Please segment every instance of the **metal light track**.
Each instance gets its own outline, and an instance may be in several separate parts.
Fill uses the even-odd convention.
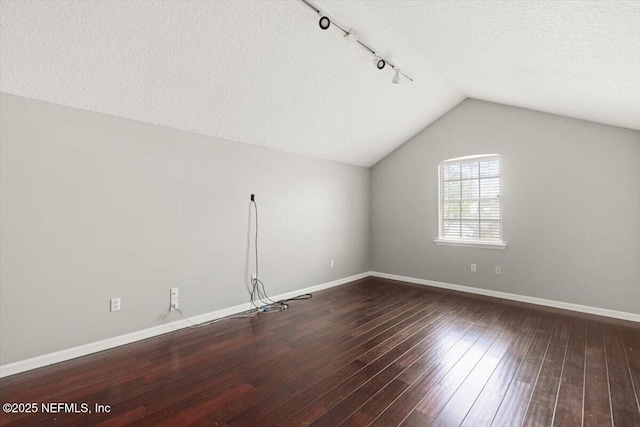
[[[376,55],[383,60],[394,69],[399,70],[399,73],[405,77],[410,81],[413,81],[413,78],[407,73],[394,63],[390,61],[367,43],[361,40],[356,36],[355,41],[364,48],[374,55]],[[333,18],[314,4],[308,0],[300,0],[318,14],[322,16],[325,16],[330,19],[330,22],[347,36],[351,36],[352,29],[348,29]]]

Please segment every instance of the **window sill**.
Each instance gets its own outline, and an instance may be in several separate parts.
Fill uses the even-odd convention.
[[[453,240],[437,239],[433,241],[437,244],[435,245],[454,246],[463,247],[482,248],[503,250],[506,249],[507,245],[506,243],[500,242],[473,241],[459,240]]]

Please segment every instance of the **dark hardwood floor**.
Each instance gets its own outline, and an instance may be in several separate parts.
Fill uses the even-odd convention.
[[[380,279],[369,278],[314,294],[311,300],[293,301],[285,312],[224,321],[204,327],[187,329],[66,362],[0,379],[2,402],[87,403],[91,413],[0,414],[0,425],[30,426],[67,425],[141,425],[164,426],[205,425],[424,426],[640,426],[640,324]],[[109,413],[95,413],[95,403],[111,406]]]

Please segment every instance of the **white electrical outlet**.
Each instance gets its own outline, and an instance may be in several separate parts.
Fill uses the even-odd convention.
[[[501,266],[495,266],[495,274],[497,275],[501,275]]]
[[[251,274],[249,278],[249,282],[252,283],[257,279],[257,275],[255,274]]]
[[[111,298],[110,303],[110,311],[112,312],[119,311],[121,308],[121,298],[119,297],[117,298]]]
[[[170,310],[177,310],[179,307],[179,292],[177,287],[173,287],[175,288],[170,288]]]
[[[333,268],[334,268],[335,264],[335,262],[336,261],[332,260],[330,262],[330,267]]]
[[[477,266],[476,264],[472,264],[470,265],[470,269],[472,272],[476,272],[477,270]]]

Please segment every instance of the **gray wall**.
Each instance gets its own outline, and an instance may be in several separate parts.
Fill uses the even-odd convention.
[[[640,313],[640,132],[469,99],[420,133],[373,167],[371,177],[372,269],[376,271],[635,313]],[[503,231],[508,247],[505,251],[435,245],[434,240],[438,235],[438,196],[437,165],[439,161],[463,155],[501,153],[503,170]],[[502,276],[495,276],[495,265],[502,266]],[[470,273],[470,263],[478,264],[478,272]]]
[[[167,314],[169,287],[180,286],[180,304],[188,317],[247,302],[247,265],[250,227],[249,194],[255,192],[259,206],[261,266],[259,274],[271,296],[369,271],[369,169],[308,158],[14,96],[1,94],[0,307],[0,364],[4,364],[177,320],[177,313]],[[122,312],[109,313],[109,298],[122,297]],[[335,267],[330,269],[330,259],[335,259]]]
[[[370,169],[308,158],[9,95],[0,95],[0,365],[178,320],[177,314],[167,312],[169,287],[180,286],[180,303],[187,316],[197,315],[246,302],[250,230],[248,195],[255,192],[260,210],[261,276],[272,296],[368,271],[377,271],[631,312],[640,313],[640,132],[472,100],[467,100]],[[437,162],[449,158],[482,153],[502,154],[505,251],[438,246],[432,242],[437,236]],[[109,313],[109,298],[122,297],[122,312]],[[493,274],[494,265],[502,265],[503,276]],[[471,262],[478,263],[478,273],[468,271]]]

